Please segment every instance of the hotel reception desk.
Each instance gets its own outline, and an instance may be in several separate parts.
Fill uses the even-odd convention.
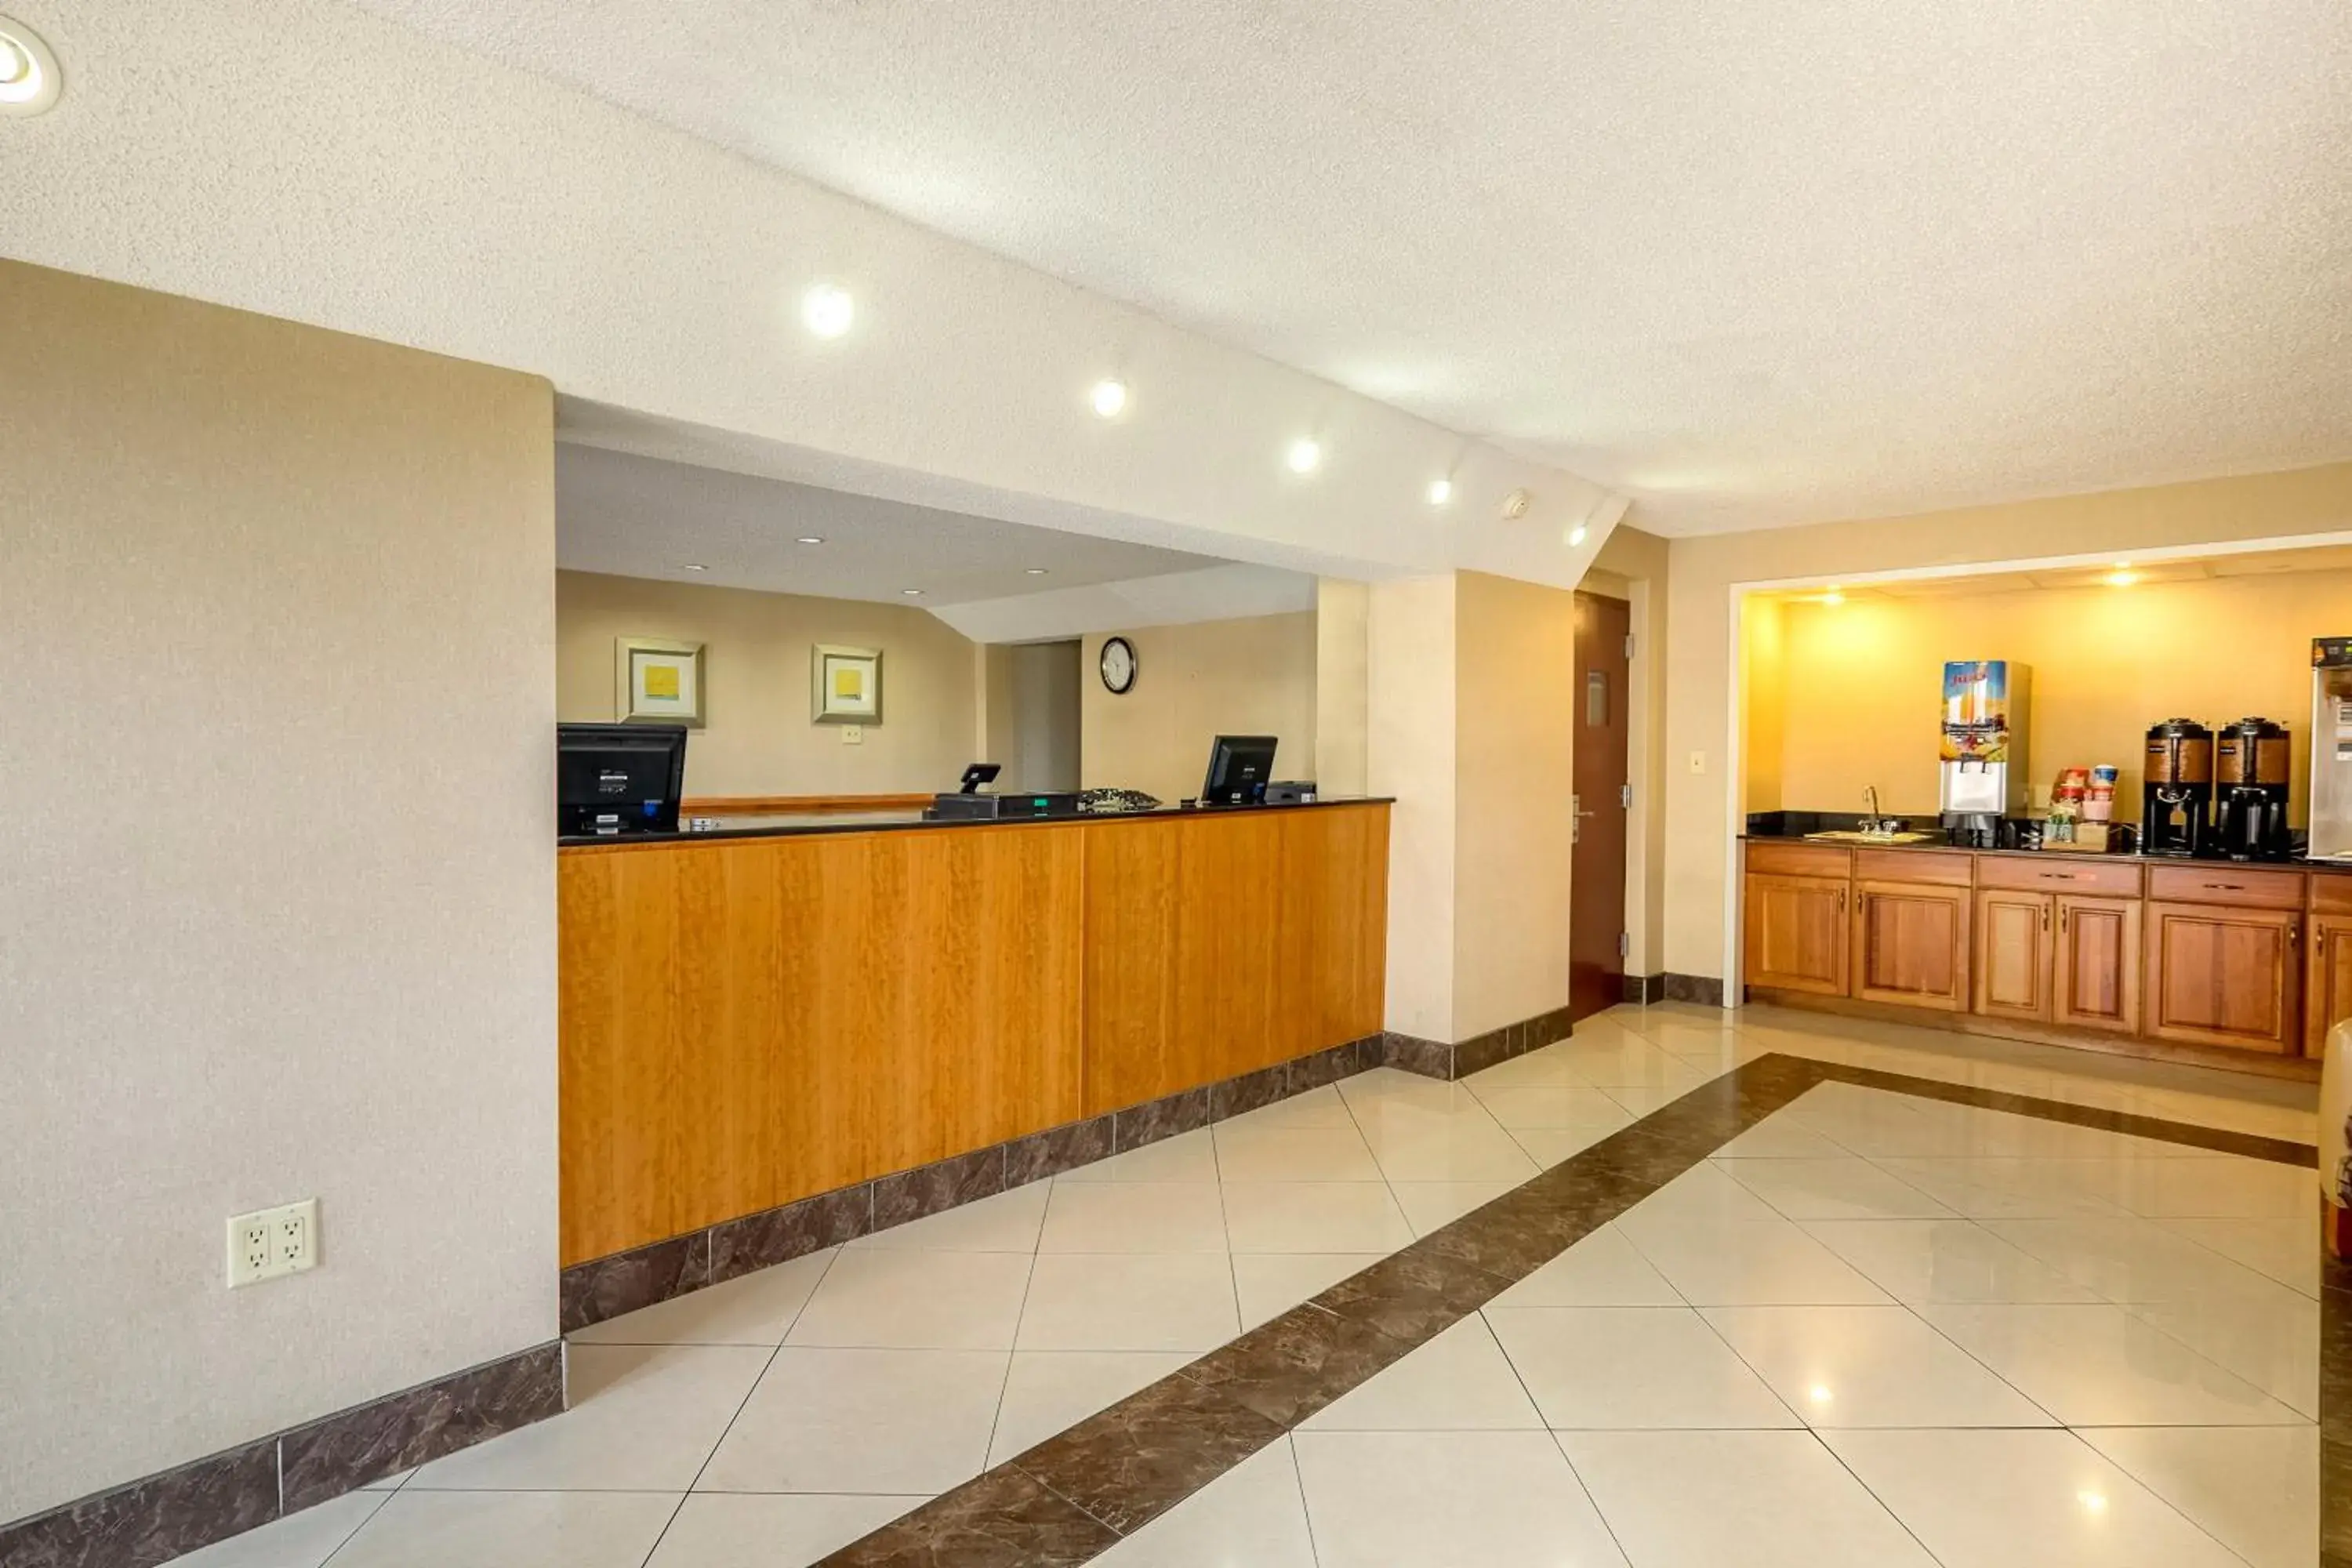
[[[870,822],[565,844],[559,851],[561,1261],[569,1268],[1265,1068],[1376,1034],[1382,1028],[1389,807],[1382,801],[992,823]]]

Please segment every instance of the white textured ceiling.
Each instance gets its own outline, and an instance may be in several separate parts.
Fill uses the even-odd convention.
[[[2352,452],[2352,10],[2343,0],[1193,0],[1182,5],[912,0],[359,0],[363,5],[1213,335],[1631,492],[1646,527],[1676,533],[1881,513],[2343,459]]]
[[[1212,557],[937,510],[565,442],[556,447],[557,563],[565,569],[777,592],[940,607],[1201,570],[1221,564]],[[798,544],[803,536],[824,540],[818,546]]]

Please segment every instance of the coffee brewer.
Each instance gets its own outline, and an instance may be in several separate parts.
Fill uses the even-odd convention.
[[[2144,774],[2141,851],[2149,854],[2192,856],[2206,852],[2214,788],[2214,739],[2212,731],[2191,719],[2177,718],[2163,721],[2147,730]]]
[[[2286,859],[2292,850],[2287,824],[2291,741],[2285,727],[2262,717],[2247,717],[2221,729],[2215,748],[2215,785],[2218,796],[2214,849],[2234,860]]]

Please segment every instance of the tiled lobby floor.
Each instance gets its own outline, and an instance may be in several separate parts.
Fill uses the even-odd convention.
[[[1107,1565],[2307,1565],[2316,1557],[2318,1327],[2310,1172],[2186,1146],[1832,1082],[1815,1088],[1097,1558]],[[1777,1050],[2309,1142],[2310,1089],[1784,1013],[1651,1006],[1586,1021],[1572,1038],[1451,1086],[1382,1069],[1211,1128],[604,1324],[572,1337],[571,1412],[186,1559],[197,1567],[786,1568],[812,1561],[1161,1377],[1748,1058]]]

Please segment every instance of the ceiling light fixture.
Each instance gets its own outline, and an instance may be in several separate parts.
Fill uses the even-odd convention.
[[[697,563],[687,563],[682,564],[682,569],[692,573],[707,573],[709,569],[707,564]]]
[[[1580,546],[1589,536],[1587,528],[1583,525],[1580,524],[1570,530],[1567,537],[1567,543],[1572,548]]]
[[[2095,1513],[2102,1512],[2107,1508],[2107,1499],[2102,1494],[2095,1490],[2085,1489],[2078,1492],[2077,1497],[2080,1503],[2086,1510]]]
[[[804,324],[813,334],[822,339],[838,339],[849,331],[855,320],[855,301],[845,290],[831,283],[821,283],[810,289],[802,300],[802,314]]]
[[[1025,574],[1035,576],[1041,576],[1049,574],[1049,569],[1034,567],[1025,569]]]
[[[22,23],[7,16],[0,16],[0,113],[16,116],[32,116],[45,111],[56,103],[61,88],[61,75],[56,58],[43,40]]]
[[[1286,467],[1295,473],[1305,474],[1313,471],[1319,464],[1322,455],[1319,444],[1311,438],[1301,437],[1291,444],[1286,455]]]
[[[1833,1399],[1832,1392],[1826,1384],[1815,1384],[1809,1388],[1809,1397],[1815,1404],[1825,1404],[1832,1403]]]
[[[1129,393],[1125,384],[1116,379],[1105,379],[1096,384],[1090,394],[1090,403],[1097,415],[1105,419],[1117,418],[1127,406]]]
[[[1454,493],[1454,485],[1450,479],[1441,478],[1431,482],[1427,490],[1427,499],[1430,505],[1442,508],[1451,502]]]
[[[1819,602],[1825,605],[1835,605],[1844,604],[1844,595],[1837,587],[1830,587],[1825,589],[1819,597]]]
[[[2113,586],[2123,587],[2131,585],[2139,580],[2138,575],[2133,569],[2130,562],[2118,562],[2113,571],[2106,574],[2105,581]]]
[[[796,542],[804,546],[813,546],[821,545],[826,542],[820,536],[801,536],[797,538]]]
[[[924,590],[918,588],[905,588],[900,590],[901,595],[905,596],[922,596]]]

